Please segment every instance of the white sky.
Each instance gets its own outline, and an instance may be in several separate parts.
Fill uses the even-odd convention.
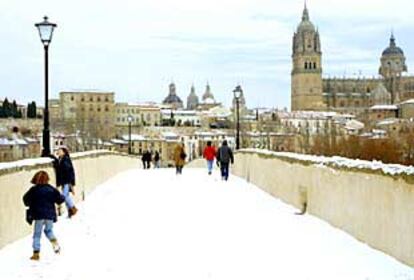
[[[33,100],[43,103],[43,49],[33,24],[41,20],[46,13],[58,26],[51,46],[50,61],[51,95],[56,98],[60,90],[85,89],[115,90],[117,101],[160,101],[167,95],[169,82],[173,80],[177,85],[177,92],[185,101],[193,82],[199,95],[204,92],[206,82],[209,81],[217,100],[228,105],[231,100],[231,91],[239,81],[244,88],[249,106],[290,107],[291,40],[293,32],[299,22],[303,8],[303,0],[211,0],[207,1],[171,0],[90,0],[52,1],[46,0],[26,1],[18,0],[0,1],[0,34],[3,42],[0,52],[0,98],[9,97],[23,103]],[[380,53],[387,46],[391,29],[395,31],[397,42],[405,51],[410,70],[414,56],[414,19],[412,12],[414,5],[410,0],[351,0],[343,1],[309,0],[308,5],[312,22],[320,29],[323,52],[324,74],[343,76],[361,72],[365,75],[375,75],[378,70]]]

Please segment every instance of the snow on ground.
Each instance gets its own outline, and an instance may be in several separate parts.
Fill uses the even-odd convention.
[[[143,279],[147,280],[156,279],[198,280],[202,279],[247,280],[300,280],[357,280],[414,279],[414,271],[394,259],[359,242],[345,233],[312,216],[294,216],[295,209],[275,199],[254,186],[236,177],[230,177],[230,182],[222,182],[217,172],[209,177],[204,169],[184,169],[183,176],[176,176],[171,168],[158,170],[132,170],[120,174],[101,186],[80,205],[80,213],[72,220],[63,218],[54,226],[62,247],[61,255],[54,255],[48,242],[42,238],[41,262],[30,261],[31,247],[31,237],[24,238],[0,250],[0,280],[38,280]]]

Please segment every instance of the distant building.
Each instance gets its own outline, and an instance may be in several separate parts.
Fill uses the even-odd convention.
[[[377,105],[386,105],[395,104],[414,98],[414,76],[407,75],[406,59],[403,50],[397,46],[394,34],[391,35],[389,45],[383,52],[380,61],[379,76],[371,78],[354,77],[350,78],[322,78],[322,50],[319,32],[310,20],[308,9],[305,5],[301,21],[293,37],[292,59],[293,63],[291,86],[291,111],[298,111],[307,110],[332,111],[355,115],[358,117],[369,112],[370,107]]]
[[[135,128],[135,126],[159,126],[161,123],[161,111],[160,107],[156,104],[138,104],[120,103],[116,103],[115,108],[116,113],[115,114],[115,122],[116,126],[128,126],[129,122],[128,121],[128,117],[131,116],[132,118],[132,124]]]
[[[187,110],[193,110],[197,109],[197,108],[199,104],[199,99],[195,92],[195,88],[193,84],[190,91],[190,94],[187,99]]]
[[[184,107],[183,104],[182,100],[180,98],[176,93],[176,85],[173,83],[172,82],[169,86],[169,92],[168,96],[164,99],[163,104],[172,106],[172,108],[177,109],[181,109]]]
[[[60,92],[60,108],[62,120],[66,126],[66,133],[71,133],[79,131],[83,133],[83,138],[96,139],[111,139],[114,133],[115,107],[114,96],[114,92],[82,91],[78,91],[76,92]]]
[[[202,97],[202,102],[199,104],[198,109],[204,111],[221,105],[220,103],[216,102],[215,98],[212,92],[211,93],[211,88],[209,84],[207,83],[205,92],[204,93]]]

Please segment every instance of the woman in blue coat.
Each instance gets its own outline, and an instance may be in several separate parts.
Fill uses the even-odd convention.
[[[54,160],[54,167],[56,172],[56,176],[57,186],[62,186],[62,193],[65,198],[65,202],[68,212],[69,218],[75,215],[78,211],[74,204],[72,199],[70,193],[74,193],[75,179],[75,173],[71,159],[67,147],[60,147],[57,152],[58,157],[51,156]]]
[[[23,201],[26,206],[29,207],[29,212],[32,220],[34,220],[33,249],[33,253],[31,260],[40,260],[41,235],[43,231],[52,244],[55,253],[60,253],[60,247],[56,238],[53,232],[53,223],[57,221],[56,209],[55,204],[62,204],[65,200],[58,190],[50,185],[49,184],[49,175],[44,171],[39,171],[34,176],[30,182],[35,185],[29,189],[23,197]]]

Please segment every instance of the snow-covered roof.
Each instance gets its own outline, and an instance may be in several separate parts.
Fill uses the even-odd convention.
[[[127,141],[120,139],[111,139],[111,142],[114,144],[119,144],[123,145],[124,144],[128,144],[128,141]]]
[[[135,134],[131,134],[131,141],[145,141],[146,139],[143,135]],[[129,136],[128,134],[126,135],[122,135],[122,140],[130,141],[129,140]]]
[[[162,136],[165,138],[177,138],[179,137],[178,134],[177,134],[173,132],[162,132]]]
[[[395,105],[375,105],[370,108],[372,110],[398,110],[398,107]]]
[[[388,118],[390,119],[386,119],[381,121],[377,123],[377,126],[386,126],[395,124],[400,122],[400,120],[396,118]]]
[[[345,129],[350,130],[360,130],[364,128],[365,127],[364,123],[360,122],[356,120],[349,120],[351,121],[347,121],[345,125]]]
[[[414,99],[410,99],[405,101],[400,103],[401,105],[410,104],[414,104]]]
[[[3,146],[8,145],[6,146],[15,145],[28,145],[28,141],[27,143],[24,139],[17,138],[15,139],[1,138],[0,139],[0,146]]]

